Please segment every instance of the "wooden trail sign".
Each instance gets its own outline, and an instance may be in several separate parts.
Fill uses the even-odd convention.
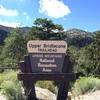
[[[23,83],[23,84],[25,92],[25,96],[26,96],[25,100],[37,100],[35,92],[35,87],[34,85],[37,80],[48,80],[59,81],[60,84],[59,87],[58,93],[57,100],[66,100],[67,98],[69,83],[70,81],[74,79],[74,73],[72,73],[72,65],[70,59],[68,55],[66,55],[67,45],[65,41],[48,41],[36,40],[32,40],[27,43],[28,55],[26,56],[24,56],[24,61],[21,61],[20,64],[20,68],[21,72],[18,75],[18,79],[24,82]]]
[[[67,45],[65,41],[41,41],[36,40],[32,41],[29,41],[27,45],[28,51],[30,58],[31,62],[32,72],[51,72],[49,73],[54,72],[62,72],[62,70],[64,59],[66,53],[67,47]]]

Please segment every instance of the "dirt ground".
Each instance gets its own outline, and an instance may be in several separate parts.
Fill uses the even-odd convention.
[[[82,95],[78,97],[74,97],[70,100],[100,100],[100,91],[94,91],[96,92],[87,93],[89,94]]]
[[[87,93],[89,94],[82,95],[78,97],[71,97],[71,99],[69,100],[100,100],[100,91],[94,91],[96,92]],[[0,100],[6,100],[5,97],[0,94]]]

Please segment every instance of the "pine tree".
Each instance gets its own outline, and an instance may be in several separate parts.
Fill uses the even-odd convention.
[[[1,53],[1,57],[0,57],[2,62],[2,66],[13,67],[17,66],[19,60],[21,60],[23,55],[25,54],[25,41],[21,33],[19,28],[15,28],[17,29],[12,30],[11,34],[5,39],[5,44],[3,48]]]

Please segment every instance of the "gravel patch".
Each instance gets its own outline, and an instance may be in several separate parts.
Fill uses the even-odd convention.
[[[78,96],[79,97],[75,97],[71,100],[100,100],[100,91],[94,91],[96,92],[91,92],[84,95]]]

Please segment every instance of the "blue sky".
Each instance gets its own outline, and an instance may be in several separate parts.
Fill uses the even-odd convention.
[[[32,26],[35,19],[38,18],[48,18],[54,21],[54,23],[61,24],[63,25],[66,30],[73,28],[77,28],[89,31],[93,31],[100,30],[100,0],[0,0],[0,24],[2,25],[14,27],[19,26]]]

